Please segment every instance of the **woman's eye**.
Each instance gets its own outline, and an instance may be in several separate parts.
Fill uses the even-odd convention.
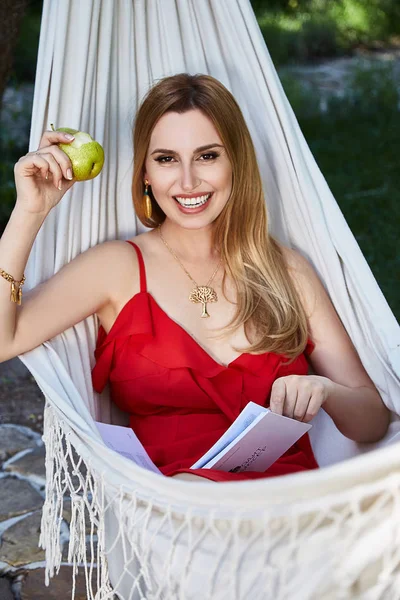
[[[211,152],[209,153],[203,154],[200,156],[205,157],[209,157],[209,158],[205,160],[211,160],[216,158],[220,155],[219,154],[215,152]]]
[[[161,157],[157,157],[155,160],[162,163],[166,162],[170,162],[172,161],[166,159],[171,159],[174,157],[168,156],[159,156]]]
[[[210,153],[205,153],[200,156],[200,158],[204,160],[203,161],[207,162],[214,159],[218,157],[220,155],[216,152],[208,152]],[[161,156],[154,159],[158,162],[163,163],[168,163],[172,162],[173,158],[172,156]]]

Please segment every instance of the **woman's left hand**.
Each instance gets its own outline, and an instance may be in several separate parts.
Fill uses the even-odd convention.
[[[328,398],[335,383],[326,377],[314,375],[290,375],[281,377],[274,381],[271,391],[269,408],[272,412],[307,423],[314,418],[323,404]]]

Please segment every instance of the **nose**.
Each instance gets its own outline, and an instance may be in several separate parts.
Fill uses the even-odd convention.
[[[189,192],[197,188],[200,184],[200,180],[197,176],[195,171],[195,167],[191,164],[185,165],[182,164],[181,177],[181,187],[183,191]]]

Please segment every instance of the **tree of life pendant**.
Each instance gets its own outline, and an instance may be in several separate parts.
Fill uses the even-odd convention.
[[[193,303],[202,303],[202,311],[201,318],[206,318],[210,316],[207,311],[207,303],[211,302],[215,302],[218,300],[217,295],[215,291],[212,287],[206,286],[196,286],[192,291],[188,299]]]

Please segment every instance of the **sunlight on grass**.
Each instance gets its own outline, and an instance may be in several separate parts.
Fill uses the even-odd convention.
[[[387,1],[383,4],[377,0],[344,0],[337,2],[326,0],[311,0],[306,3],[298,3],[290,9],[290,1],[284,9],[283,4],[255,1],[253,3],[261,30],[275,64],[279,65],[289,62],[303,62],[311,58],[330,57],[350,53],[356,46],[378,43],[389,42],[400,29],[400,5]]]
[[[295,18],[293,16],[282,14],[266,13],[258,19],[259,24],[261,29],[274,26],[284,31],[288,31],[292,32],[301,30],[303,23],[308,17],[305,15],[300,15]]]

